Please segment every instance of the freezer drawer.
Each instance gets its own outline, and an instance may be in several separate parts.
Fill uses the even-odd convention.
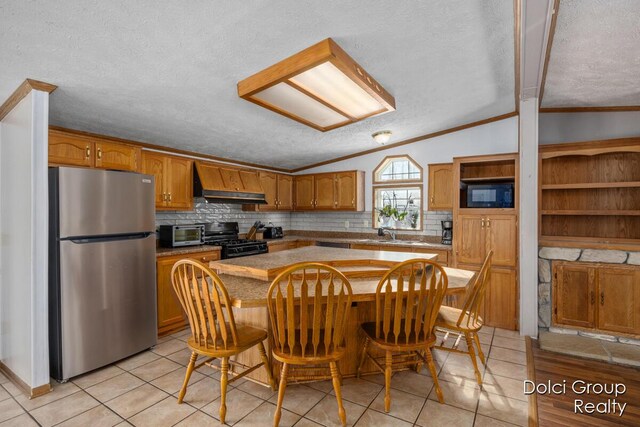
[[[53,360],[52,372],[56,379],[66,379],[111,363],[156,345],[157,333],[155,266],[155,234],[143,238],[133,238],[122,240],[88,239],[81,241],[64,240],[59,242],[59,279],[58,312],[60,345],[56,353],[61,360]]]
[[[52,234],[60,238],[88,236],[115,235],[155,230],[154,177],[137,173],[77,168],[62,167],[50,169],[50,197],[53,203],[52,209],[58,220],[52,225],[58,230],[52,230]]]

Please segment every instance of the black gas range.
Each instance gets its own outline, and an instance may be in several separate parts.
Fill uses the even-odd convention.
[[[253,255],[267,253],[268,249],[267,242],[263,240],[255,240],[239,239],[239,227],[237,222],[219,222],[215,223],[204,223],[205,231],[204,243],[208,245],[221,246],[221,259],[226,259]]]

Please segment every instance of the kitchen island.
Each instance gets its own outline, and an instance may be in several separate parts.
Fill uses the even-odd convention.
[[[305,247],[278,252],[234,259],[211,261],[209,266],[219,274],[227,289],[232,302],[235,321],[268,330],[270,326],[266,302],[267,291],[273,278],[288,265],[300,262],[320,262],[334,266],[349,278],[353,292],[352,304],[346,334],[346,356],[339,364],[342,375],[346,377],[355,376],[357,369],[358,359],[364,338],[361,334],[359,325],[364,322],[375,320],[375,291],[380,278],[392,265],[414,258],[436,259],[436,255],[319,247]],[[463,292],[475,272],[450,268],[445,268],[449,281],[449,292]],[[260,358],[257,350],[251,349],[237,356],[238,362],[248,365],[259,363]],[[267,378],[263,370],[256,370],[247,377],[267,385]],[[363,367],[363,374],[379,372],[369,359]],[[273,373],[278,377],[279,371],[278,363],[272,360]],[[266,345],[270,356],[270,343]]]

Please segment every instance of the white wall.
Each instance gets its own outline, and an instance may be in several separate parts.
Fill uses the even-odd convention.
[[[29,387],[34,388],[49,383],[47,282],[48,238],[47,147],[48,112],[48,92],[32,91],[0,122],[0,360]]]
[[[370,212],[372,208],[372,171],[386,156],[407,154],[424,168],[424,189],[425,195],[427,190],[428,170],[427,165],[431,163],[442,163],[451,162],[454,157],[516,152],[518,151],[518,117],[512,117],[507,119],[425,140],[361,156],[303,171],[298,174],[347,170],[362,170],[366,171],[365,184],[365,192],[366,198],[365,209]]]
[[[628,111],[626,112],[594,112],[572,113],[546,113],[540,114],[539,123],[539,136],[540,144],[550,144],[566,142],[574,142],[640,136],[640,111]]]

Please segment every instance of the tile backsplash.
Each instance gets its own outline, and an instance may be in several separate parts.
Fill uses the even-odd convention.
[[[335,231],[361,233],[373,233],[371,211],[359,212],[248,212],[242,211],[242,206],[233,204],[207,204],[204,199],[196,198],[194,205],[194,210],[181,212],[167,211],[157,211],[156,216],[156,226],[167,224],[174,225],[204,222],[238,221],[241,234],[247,232],[254,222],[259,220],[266,224],[270,222],[287,230],[322,231]],[[415,231],[403,230],[401,234],[410,234],[432,236],[441,236],[441,220],[452,220],[452,213],[448,211],[426,211],[423,216],[423,231]]]

